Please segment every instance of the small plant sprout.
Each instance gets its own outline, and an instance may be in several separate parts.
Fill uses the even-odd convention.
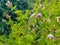
[[[57,21],[60,25],[60,16],[57,17]]]
[[[54,39],[54,36],[52,34],[48,34],[48,38],[50,39]]]
[[[13,4],[8,0],[6,4],[7,8],[8,7]]]

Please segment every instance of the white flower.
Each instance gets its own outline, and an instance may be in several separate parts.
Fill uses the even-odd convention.
[[[9,1],[7,1],[6,6],[8,6],[9,7],[12,3]]]
[[[54,39],[54,36],[51,34],[49,34],[48,37],[50,39]]]

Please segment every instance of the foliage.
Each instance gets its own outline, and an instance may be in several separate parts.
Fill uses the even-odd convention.
[[[8,0],[1,0],[0,3],[0,45],[60,45],[60,18],[59,19],[58,18],[59,22],[57,22],[57,17],[60,17],[60,5],[60,1],[58,0],[59,1],[55,0],[57,1],[53,0],[48,0],[50,1],[46,0],[36,0],[38,1],[34,0],[27,0],[29,1],[25,0],[11,0],[9,1],[13,3],[10,5],[9,4],[9,8],[7,5],[5,5]],[[48,36],[49,34],[53,34],[54,35],[54,39],[49,39]],[[37,13],[38,15],[40,12],[41,16],[42,17],[37,17]]]

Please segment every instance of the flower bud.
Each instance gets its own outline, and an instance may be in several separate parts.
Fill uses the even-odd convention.
[[[48,37],[50,39],[54,39],[54,36],[51,34],[49,34]]]
[[[39,18],[43,17],[42,16],[41,12],[40,14],[39,12],[36,17]]]
[[[9,1],[7,1],[6,6],[9,7],[12,3]]]

